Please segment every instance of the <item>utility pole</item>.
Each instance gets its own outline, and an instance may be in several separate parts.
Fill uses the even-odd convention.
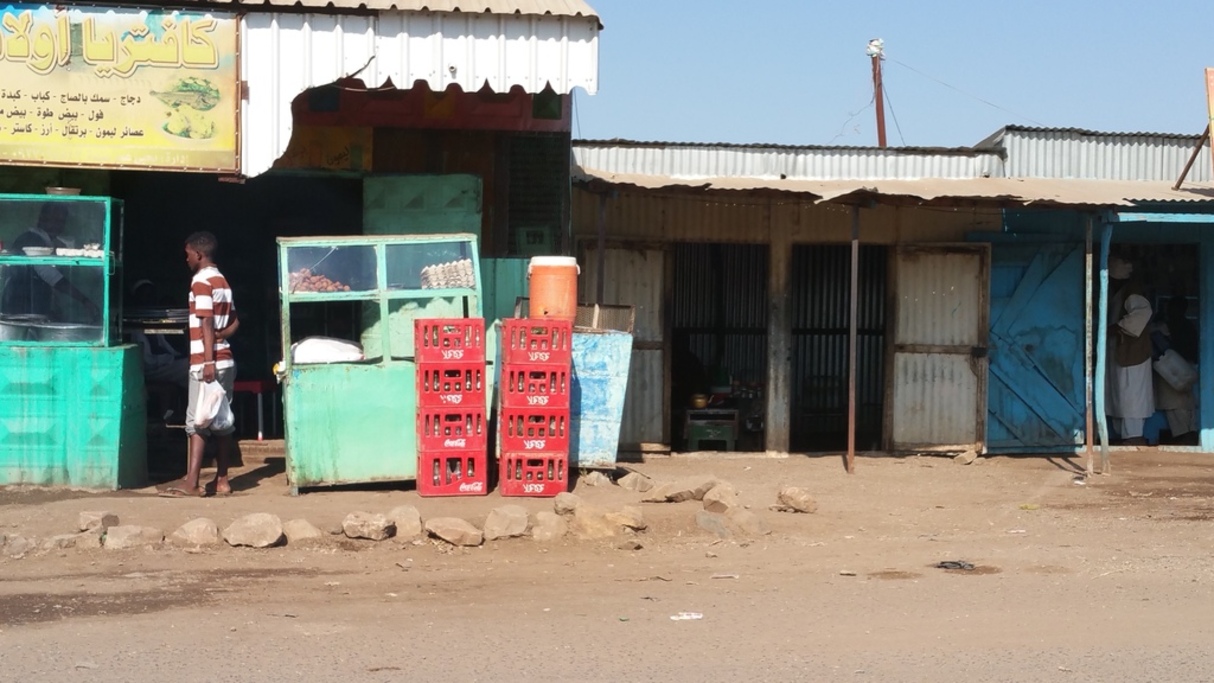
[[[869,41],[866,51],[872,62],[872,71],[878,139],[878,147],[883,148],[887,147],[884,110],[882,76],[881,62],[883,57],[883,51],[884,45],[883,40],[878,38]]]

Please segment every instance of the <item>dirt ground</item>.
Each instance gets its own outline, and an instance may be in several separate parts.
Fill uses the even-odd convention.
[[[311,545],[268,549],[61,550],[0,559],[0,680],[79,681],[469,680],[474,681],[808,681],[1185,681],[1214,680],[1214,562],[1214,483],[1209,456],[1141,451],[1114,455],[1115,473],[1076,483],[1082,462],[1055,458],[984,458],[967,467],[939,457],[860,458],[854,475],[845,474],[838,458],[660,457],[629,466],[662,482],[701,472],[727,480],[772,530],[771,535],[722,541],[695,526],[696,503],[642,505],[650,528],[637,536],[642,550],[617,550],[616,540],[539,543],[525,537],[459,550],[437,543],[367,542],[331,536]],[[222,526],[248,512],[272,512],[285,520],[302,517],[326,531],[352,511],[384,512],[400,504],[415,504],[425,517],[456,515],[480,525],[492,507],[511,502],[535,511],[550,509],[552,501],[502,498],[424,499],[403,489],[341,489],[289,497],[280,457],[249,454],[236,480],[238,494],[228,499],[168,500],[147,490],[102,494],[34,489],[0,490],[0,533],[45,538],[73,531],[80,511],[109,509],[125,523],[155,526],[169,533],[193,517],[208,516]],[[781,484],[804,486],[820,503],[815,515],[768,511]],[[577,494],[608,509],[637,503],[642,496],[616,487],[580,487]],[[972,571],[934,568],[945,560],[969,561]],[[699,620],[672,621],[681,611],[703,614]]]

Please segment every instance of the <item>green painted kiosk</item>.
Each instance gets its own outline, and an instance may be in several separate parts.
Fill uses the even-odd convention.
[[[476,236],[462,233],[439,235],[396,235],[278,238],[283,361],[277,373],[283,386],[287,473],[292,494],[311,487],[417,479],[416,391],[413,335],[416,318],[482,317],[479,253]]]
[[[17,484],[112,489],[144,485],[147,475],[145,400],[141,356],[136,346],[121,344],[121,289],[122,202],[104,197],[36,195],[0,195],[0,380],[0,486]]]

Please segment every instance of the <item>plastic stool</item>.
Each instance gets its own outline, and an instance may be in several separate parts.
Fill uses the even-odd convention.
[[[258,423],[257,436],[257,441],[263,441],[265,436],[264,419],[263,394],[268,393],[272,394],[276,391],[275,380],[239,380],[234,383],[234,393],[238,395],[242,393],[251,393],[257,396],[257,419]],[[272,421],[276,421],[277,417],[276,407],[272,403]]]

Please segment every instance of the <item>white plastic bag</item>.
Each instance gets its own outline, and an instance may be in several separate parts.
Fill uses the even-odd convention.
[[[218,382],[199,382],[197,405],[194,418],[195,428],[219,431],[225,430],[233,425],[234,420],[226,393]]]
[[[1153,364],[1154,370],[1174,389],[1181,392],[1188,391],[1198,379],[1198,374],[1195,368],[1181,356],[1170,348],[1157,360]]]
[[[364,361],[364,356],[362,347],[356,343],[345,340],[322,337],[309,337],[292,345],[291,350],[291,356],[293,364],[320,364],[354,362]]]

